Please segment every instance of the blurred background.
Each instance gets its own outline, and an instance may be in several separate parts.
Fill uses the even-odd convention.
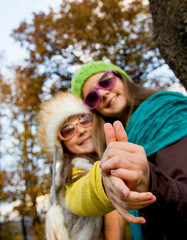
[[[49,194],[51,183],[51,164],[52,160],[47,158],[41,151],[37,138],[37,117],[40,103],[51,97],[55,92],[69,90],[72,74],[81,64],[93,60],[102,60],[114,63],[125,70],[135,82],[151,87],[163,87],[176,91],[182,91],[186,96],[186,91],[178,79],[162,57],[156,44],[153,29],[152,17],[148,0],[122,0],[84,0],[80,1],[70,0],[8,0],[2,3],[0,11],[1,26],[0,53],[0,92],[1,96],[0,121],[0,165],[1,169],[0,188],[0,238],[4,240],[28,240],[33,239],[40,240],[44,239],[44,223],[45,213],[49,205]]]

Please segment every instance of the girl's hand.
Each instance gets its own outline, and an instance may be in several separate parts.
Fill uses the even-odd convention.
[[[101,160],[100,166],[102,170],[102,175],[107,176],[112,175],[123,179],[126,185],[126,193],[127,189],[140,192],[146,192],[149,190],[150,176],[149,166],[145,151],[142,146],[131,143],[128,142],[127,136],[123,126],[120,121],[116,121],[113,126],[109,123],[105,124],[104,128],[106,137],[106,140],[108,145],[106,150]]]
[[[126,188],[123,186],[125,185],[123,181],[119,178],[109,175],[111,176],[103,176],[103,183],[105,190],[106,193],[111,202],[118,212],[122,217],[124,219],[129,222],[134,223],[145,223],[145,219],[142,217],[136,217],[132,215],[127,211],[129,210],[140,209],[148,206],[156,201],[156,197],[151,193],[150,192],[140,193],[132,191],[129,192],[128,197],[126,194]]]

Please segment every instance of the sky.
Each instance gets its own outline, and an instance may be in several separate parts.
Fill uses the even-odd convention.
[[[1,0],[0,14],[0,70],[2,74],[6,77],[10,77],[13,73],[6,67],[13,64],[22,63],[26,55],[26,51],[22,48],[19,43],[14,41],[14,39],[10,35],[14,29],[18,28],[22,21],[31,21],[33,12],[37,12],[37,13],[41,11],[48,12],[50,6],[55,10],[57,10],[63,0],[7,0],[5,1]],[[15,156],[6,155],[6,153],[4,157],[5,161],[0,161],[0,167],[8,166],[12,164],[12,160]],[[8,141],[6,141],[6,136],[0,143],[0,153],[4,148],[3,143],[7,145]],[[0,119],[0,121],[3,121],[4,127],[8,132],[6,125],[10,122],[4,121]]]
[[[51,7],[55,10],[59,8],[58,7],[62,1],[63,0],[7,0],[5,1],[1,0],[0,15],[0,51],[0,55],[3,55],[3,65],[10,65],[14,63],[19,63],[17,62],[22,61],[25,55],[25,50],[20,47],[19,43],[16,43],[12,37],[10,35],[14,29],[18,28],[21,22],[25,20],[29,21],[30,20],[32,19],[32,12],[37,12],[42,11],[47,12],[50,6]]]

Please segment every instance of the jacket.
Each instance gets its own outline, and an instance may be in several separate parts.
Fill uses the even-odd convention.
[[[140,214],[145,217],[146,223],[142,225],[142,232],[146,239],[151,240],[160,240],[164,239],[164,237],[168,240],[183,239],[187,237],[187,162],[187,137],[184,138],[172,144],[164,149],[159,151],[148,158],[151,175],[151,181],[150,190],[157,198],[157,202],[143,209],[139,210]]]
[[[58,168],[55,180],[55,191],[56,199],[48,211],[46,215],[46,236],[48,240],[58,239],[59,240],[94,240],[103,239],[100,237],[103,221],[103,217],[89,217],[79,216],[70,211],[66,206],[64,199],[64,190],[62,187],[61,176],[60,174],[61,164],[59,168]],[[74,158],[72,161],[73,166],[77,166],[77,169],[88,170],[93,166],[89,163],[87,159],[79,158]],[[68,200],[74,203],[74,197]],[[53,191],[53,189],[50,190]]]

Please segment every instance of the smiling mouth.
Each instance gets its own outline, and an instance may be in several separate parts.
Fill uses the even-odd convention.
[[[112,97],[111,101],[110,99],[106,106],[107,107],[109,107],[113,105],[118,96],[119,95],[114,95],[116,96]]]
[[[91,137],[88,137],[86,138],[82,141],[81,141],[79,145],[82,145],[86,143]]]

